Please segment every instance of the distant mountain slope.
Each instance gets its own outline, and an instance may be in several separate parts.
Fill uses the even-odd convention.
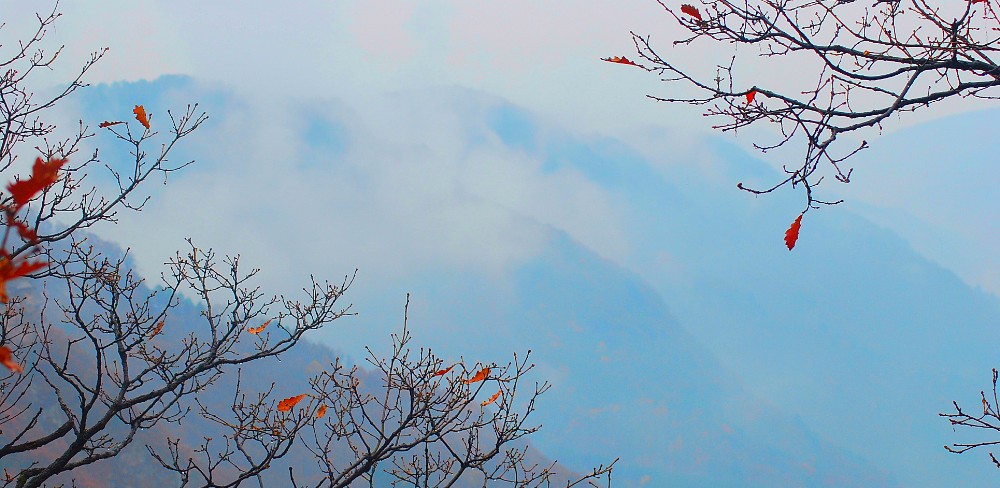
[[[908,239],[919,252],[955,271],[967,282],[1000,296],[1000,258],[996,251],[1000,236],[1000,167],[996,163],[995,135],[993,129],[1000,114],[1000,109],[990,108],[978,111],[958,114],[899,130],[871,140],[871,149],[858,153],[855,163],[857,178],[843,190],[851,205],[864,215]],[[862,201],[869,205],[854,205]]]
[[[714,164],[709,167],[677,162],[669,133],[654,130],[627,144],[612,139],[576,140],[577,157],[566,162],[585,169],[616,166],[615,194],[628,201],[633,249],[626,264],[657,288],[683,325],[758,395],[795,414],[823,436],[866,456],[899,477],[906,486],[974,485],[993,475],[992,467],[978,459],[949,455],[939,446],[957,439],[950,426],[936,416],[955,400],[974,403],[980,390],[988,385],[990,368],[996,365],[1000,335],[996,334],[1000,305],[998,298],[967,286],[952,273],[918,255],[902,238],[839,207],[809,213],[803,224],[802,237],[794,252],[787,252],[780,239],[799,205],[793,195],[780,194],[756,199],[734,189],[734,182],[770,177],[767,167],[729,144],[703,140]]]
[[[772,407],[753,396],[676,322],[657,293],[631,272],[592,253],[556,231],[546,251],[517,269],[506,284],[474,272],[463,274],[432,273],[413,285],[417,307],[410,316],[434,325],[417,327],[418,336],[429,344],[470,356],[495,356],[505,351],[530,349],[540,378],[553,382],[554,389],[540,402],[538,417],[545,426],[535,440],[542,451],[556,453],[579,469],[622,456],[615,478],[624,486],[895,486],[881,470],[823,440],[793,416]]]
[[[174,179],[166,192],[213,187],[239,202],[197,221],[226,228],[229,221],[260,222],[258,214],[278,208],[296,231],[333,228],[337,239],[364,241],[375,262],[416,263],[395,274],[368,281],[363,267],[353,300],[362,316],[350,327],[333,329],[322,338],[351,355],[399,327],[403,293],[413,291],[411,321],[419,342],[449,356],[501,361],[530,347],[539,377],[556,385],[538,406],[545,428],[535,437],[541,450],[581,470],[622,454],[620,480],[633,484],[713,486],[977,486],[993,476],[992,467],[973,456],[951,456],[940,448],[956,436],[936,415],[954,400],[975,402],[996,359],[998,299],[969,288],[949,272],[919,256],[898,236],[840,208],[808,213],[796,251],[786,251],[780,237],[799,209],[797,196],[782,194],[756,199],[735,189],[736,181],[769,181],[774,171],[733,146],[714,139],[681,139],[662,128],[634,134],[628,140],[568,133],[519,108],[471,90],[444,89],[395,95],[391,101],[401,115],[380,126],[355,124],[357,116],[335,99],[326,115],[312,108],[288,119],[308,121],[307,135],[287,143],[302,148],[274,171],[276,179],[302,182],[282,189],[310,196],[322,215],[228,188],[229,181],[205,182],[199,176],[248,172],[240,155],[213,152],[212,171]],[[467,182],[449,173],[482,162],[483,152],[503,161],[490,168],[501,182],[504,169],[564,177],[567,184],[582,181],[593,190],[565,203],[583,213],[588,197],[604,198],[617,213],[566,223],[558,213],[533,213],[535,201],[505,194],[450,200]],[[466,258],[446,261],[447,253],[485,251],[454,245],[457,236],[433,227],[415,234],[400,228],[433,212],[431,222],[461,221],[467,209],[460,204],[481,205],[504,217],[461,230],[505,240],[496,246],[542,238],[532,254],[482,266]],[[261,226],[231,238],[245,245],[274,250],[275,276],[326,272],[345,256],[335,239],[288,239],[289,233]],[[348,205],[309,186],[337,182],[373,189],[365,158],[350,159],[361,142],[383,141],[380,151],[401,150],[389,164],[407,169],[389,191],[355,195],[363,204]],[[226,137],[238,137],[224,114],[242,101],[229,101],[223,92],[207,94],[217,126],[208,126],[195,148],[205,148]],[[343,216],[383,202],[406,209],[405,219],[347,225]],[[432,205],[420,206],[396,194],[430,184]],[[621,230],[623,243],[588,248],[580,234],[597,243],[606,228]],[[158,210],[154,200],[149,210],[165,233],[176,223],[169,208]],[[394,140],[410,129],[426,140],[401,146]],[[196,82],[181,78],[187,94],[202,93]],[[441,168],[423,163],[438,159],[454,162]],[[371,243],[363,233],[387,230]],[[321,163],[313,156],[330,152],[329,160]],[[621,219],[602,228],[600,218]],[[472,182],[488,189],[492,180]]]
[[[222,441],[232,435],[232,429],[207,420],[197,414],[201,406],[226,421],[230,421],[233,402],[252,401],[258,394],[272,390],[271,402],[310,390],[309,379],[323,371],[330,371],[339,354],[327,346],[305,339],[280,356],[224,368],[221,376],[181,400],[177,408],[189,412],[181,418],[172,409],[170,421],[161,418],[153,427],[140,429],[133,441],[114,457],[84,465],[50,480],[50,484],[79,486],[83,488],[116,487],[122,488],[180,486],[180,477],[162,467],[148,454],[147,445],[166,458],[168,440],[177,440],[180,456],[192,456],[204,465],[205,457],[195,449],[207,438],[216,439],[212,449],[218,449]],[[31,421],[38,421],[26,440],[58,430],[65,420],[56,407],[57,397],[48,382],[38,381],[39,373],[35,372],[35,383],[26,387],[24,397],[17,398],[16,410],[24,409],[28,413],[8,415],[3,424],[4,432],[17,433]],[[162,328],[148,340],[174,354],[192,335],[204,340],[208,332],[201,304],[181,298],[167,315]],[[263,486],[289,486],[289,468],[294,468],[298,486],[320,485],[323,479],[316,454],[305,447],[301,437],[281,459],[273,461],[262,475]],[[65,282],[51,277],[43,281],[18,280],[10,284],[11,292],[26,297],[24,317],[58,317],[56,303],[68,301]],[[45,467],[47,462],[61,455],[68,444],[58,439],[40,448],[5,457],[3,465],[13,473],[32,465]],[[384,393],[384,377],[367,362],[359,362],[356,377],[361,381],[360,394],[381,397]],[[95,365],[90,349],[78,345],[71,353],[66,355],[70,372],[82,378],[93,378]],[[81,336],[79,330],[64,323],[54,323],[44,338],[56,352],[64,350],[68,342]],[[527,465],[550,466],[552,460],[530,444],[529,438],[507,444],[506,449],[529,447],[523,462]],[[121,249],[94,236],[77,233],[76,239],[81,239],[99,255],[113,258],[121,255]],[[344,465],[356,455],[345,442],[332,441],[326,453]],[[374,472],[376,486],[389,486],[395,479],[385,470],[393,470],[392,462],[383,461]],[[215,483],[231,480],[234,467],[223,462],[215,467]],[[560,463],[553,471],[555,484],[580,477]],[[471,470],[453,486],[460,488],[482,486],[475,471]],[[112,432],[115,441],[125,438],[127,427],[114,419],[103,432]],[[254,352],[254,336],[247,336],[234,346],[234,351]],[[75,396],[70,386],[56,379],[49,378],[71,404]],[[132,297],[139,302],[149,296],[150,288],[138,286]],[[26,349],[17,351],[25,364],[31,364],[33,353]],[[153,310],[165,306],[162,294],[150,300]],[[328,325],[336,328],[352,318],[345,317]],[[377,416],[377,408],[369,402],[366,413]],[[243,397],[234,399],[238,380]],[[247,451],[259,456],[261,451],[252,445]],[[35,409],[46,413],[36,418],[30,415]],[[351,486],[369,486],[365,480],[359,480]],[[371,429],[356,418],[357,428]],[[307,428],[301,436],[312,435]],[[85,319],[90,310],[83,310]],[[99,405],[91,413],[100,411]],[[319,435],[325,434],[320,426]]]

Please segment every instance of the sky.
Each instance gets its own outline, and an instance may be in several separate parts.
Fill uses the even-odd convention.
[[[97,4],[70,0],[59,4],[65,18],[55,25],[52,38],[67,46],[50,79],[61,80],[79,68],[74,62],[105,46],[111,51],[86,77],[91,83],[152,79],[164,74],[186,74],[237,92],[248,102],[249,123],[274,143],[290,130],[281,118],[291,107],[332,98],[347,101],[359,119],[380,127],[379,137],[416,138],[436,135],[390,130],[396,116],[389,94],[435,87],[463,87],[485,92],[529,109],[543,119],[578,132],[628,137],[652,125],[695,134],[709,133],[711,121],[702,118],[698,107],[652,103],[645,94],[663,95],[668,88],[642,70],[600,62],[599,57],[634,54],[629,31],[651,36],[670,55],[698,73],[709,73],[728,51],[708,44],[674,48],[670,43],[684,34],[654,1],[520,1],[471,5],[456,1],[297,2],[291,7],[270,2],[198,2],[110,1]],[[976,242],[996,234],[993,226],[984,237],[982,222],[990,220],[980,205],[964,199],[960,187],[941,192],[952,205],[929,208],[908,192],[921,180],[932,184],[934,177],[915,171],[900,172],[908,178],[905,185],[883,172],[861,166],[856,174],[860,183],[835,190],[851,197],[849,205],[890,207],[918,220],[947,225],[947,232]],[[953,255],[917,238],[917,247],[958,271],[968,282],[1000,292],[1000,273],[994,260],[972,272],[969,264],[949,263]],[[745,56],[740,72],[750,84],[766,80],[808,80],[800,70],[755,61]],[[984,108],[985,103],[942,104],[886,124],[886,132],[964,111]],[[4,10],[16,18],[31,19],[38,3],[5,1]],[[747,149],[758,138],[774,137],[771,126],[735,135],[731,140]],[[898,219],[869,213],[872,217],[903,232]],[[13,34],[31,24],[10,22],[4,28]],[[267,144],[274,157],[290,148]],[[779,168],[781,155],[762,158]],[[597,247],[613,253],[614,244],[606,241]],[[864,180],[869,170],[879,176]]]
[[[157,200],[143,213],[122,215],[121,224],[101,234],[130,247],[141,271],[155,277],[164,261],[190,237],[229,253],[242,253],[278,293],[291,290],[313,273],[335,279],[359,267],[358,289],[385,291],[379,283],[396,282],[401,303],[407,278],[435,270],[483,269],[503,286],[510,266],[540,253],[552,228],[565,233],[599,256],[647,277],[654,273],[684,273],[686,263],[664,252],[655,268],[640,268],[636,255],[650,243],[637,242],[630,202],[614,190],[615,174],[562,166],[537,154],[546,152],[518,133],[528,127],[545,135],[545,141],[617,139],[629,143],[639,156],[652,160],[657,177],[695,171],[701,177],[735,190],[735,182],[758,175],[756,168],[742,174],[718,164],[711,123],[693,106],[655,104],[645,94],[663,94],[667,88],[652,75],[633,68],[602,62],[600,57],[635,54],[629,32],[647,33],[699,73],[709,73],[726,51],[701,45],[693,52],[670,46],[682,33],[654,0],[619,1],[481,2],[445,1],[285,2],[104,1],[64,0],[50,38],[66,45],[59,64],[44,80],[54,84],[71,74],[92,51],[107,46],[111,51],[86,77],[92,84],[148,81],[164,75],[186,75],[197,81],[199,91],[219,94],[202,101],[212,117],[211,139],[193,137],[188,151],[200,160],[192,170],[172,177],[167,189],[151,188]],[[997,172],[978,157],[990,136],[978,132],[990,118],[972,127],[948,117],[994,107],[984,103],[946,106],[889,124],[868,153],[860,154],[852,185],[834,190],[848,197],[848,203],[819,213],[856,212],[900,234],[920,253],[988,292],[1000,295],[1000,263],[995,256]],[[762,229],[783,253],[782,233],[799,209],[795,199],[781,196],[790,206]],[[746,60],[746,80],[795,79],[802,73]],[[38,3],[0,0],[0,10],[30,20]],[[754,136],[769,137],[771,128],[722,136],[737,147],[749,148]],[[163,96],[179,106],[190,101],[183,86]],[[907,130],[927,131],[919,140],[893,138]],[[825,236],[811,233],[807,220],[800,246]],[[4,28],[15,33],[28,24],[10,21]],[[759,201],[746,195],[747,208],[759,208]],[[778,157],[768,156],[765,164],[781,166]],[[66,117],[82,110],[68,103]]]

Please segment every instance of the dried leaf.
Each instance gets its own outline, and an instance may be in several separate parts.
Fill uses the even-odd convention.
[[[15,361],[12,354],[10,350],[7,346],[0,346],[0,364],[4,365],[9,369],[14,372],[23,372],[23,367]]]
[[[162,320],[157,323],[156,327],[152,330],[148,338],[152,338],[159,334],[162,330],[165,324],[166,323]]]
[[[490,372],[490,368],[486,367],[481,370],[475,374],[472,378],[463,381],[463,383],[468,384],[479,382],[485,380],[488,376]]]
[[[150,127],[149,120],[143,105],[136,105],[133,111],[136,117],[136,120],[148,130]]]
[[[295,405],[309,394],[301,394],[295,396],[284,399],[279,402],[277,409],[279,412],[283,412],[291,410]]]
[[[325,416],[327,410],[327,406],[323,403],[318,409],[315,415],[316,420]]]
[[[683,4],[680,9],[682,13],[686,14],[694,18],[699,22],[703,20],[701,15],[699,9],[691,5],[687,4]]]
[[[245,330],[251,334],[256,335],[260,333],[271,323],[273,319],[269,319],[261,325],[257,327],[249,327]]]
[[[501,396],[502,392],[502,390],[498,390],[497,392],[488,399],[487,400],[482,402],[480,405],[484,407],[493,403]]]
[[[785,242],[788,249],[791,251],[794,247],[798,238],[802,217],[805,214],[800,214],[790,226],[786,231],[785,236]]]
[[[99,128],[105,128],[121,124],[125,123],[122,121],[116,121],[112,122],[108,121],[104,121],[99,124]]]
[[[746,97],[747,104],[751,104],[754,100],[757,93],[756,89],[752,89],[745,95]]]
[[[601,58],[601,60],[614,63],[625,64],[635,66],[639,66],[639,65],[625,57],[621,56],[617,56],[613,57]]]
[[[58,170],[68,161],[65,159],[50,159],[44,162],[39,156],[33,165],[31,178],[23,180],[19,180],[8,185],[8,189],[15,202],[15,211],[58,180]]]
[[[444,369],[440,370],[436,372],[432,375],[433,377],[442,376],[446,374],[450,371],[455,367],[455,364],[452,365]]]

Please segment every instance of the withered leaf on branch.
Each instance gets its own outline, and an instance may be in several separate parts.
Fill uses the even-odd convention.
[[[474,376],[467,380],[462,381],[466,384],[470,384],[483,381],[487,378],[490,372],[491,371],[489,367],[485,367],[474,375]]]
[[[150,129],[150,125],[147,114],[145,110],[143,105],[136,105],[133,111],[135,115],[137,121],[146,129]]]
[[[799,232],[801,225],[801,221],[804,214],[800,214],[793,222],[790,226],[785,233],[785,242],[788,249],[792,250],[794,247],[798,238]]]
[[[261,325],[257,327],[249,327],[245,330],[251,334],[256,335],[264,331],[268,325],[272,322],[273,319],[269,319]]]
[[[301,394],[292,397],[286,398],[280,401],[277,407],[277,411],[283,412],[291,410],[294,406],[307,396],[310,396],[307,394]]]
[[[691,5],[687,4],[683,4],[680,9],[682,13],[686,14],[694,18],[699,22],[703,20],[701,15],[699,9]]]

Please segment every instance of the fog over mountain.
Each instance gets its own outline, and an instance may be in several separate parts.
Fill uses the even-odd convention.
[[[349,296],[360,316],[316,338],[355,360],[367,344],[381,351],[401,322],[405,292],[413,293],[409,319],[418,342],[447,357],[503,362],[530,349],[538,379],[554,383],[536,412],[544,427],[531,441],[544,453],[580,471],[621,456],[615,479],[629,486],[978,486],[995,475],[984,454],[949,455],[940,446],[961,439],[936,413],[948,410],[952,399],[974,406],[996,360],[1000,298],[969,285],[892,231],[844,207],[808,212],[796,250],[787,252],[780,237],[799,210],[799,196],[786,192],[756,199],[735,189],[736,182],[761,183],[778,177],[768,166],[721,139],[688,135],[663,127],[637,131],[625,139],[569,131],[495,97],[457,87],[390,95],[376,108],[334,98],[267,107],[178,75],[148,82],[97,86],[80,92],[66,118],[83,117],[91,124],[121,118],[140,102],[163,124],[167,107],[200,100],[212,120],[182,148],[177,160],[198,159],[198,163],[171,178],[140,215],[123,215],[121,226],[98,229],[107,238],[132,248],[140,270],[151,275],[187,235],[226,252],[243,252],[246,261],[261,268],[270,291],[288,291],[310,274],[334,278],[359,267],[359,278]],[[94,142],[114,144],[103,135]]]

